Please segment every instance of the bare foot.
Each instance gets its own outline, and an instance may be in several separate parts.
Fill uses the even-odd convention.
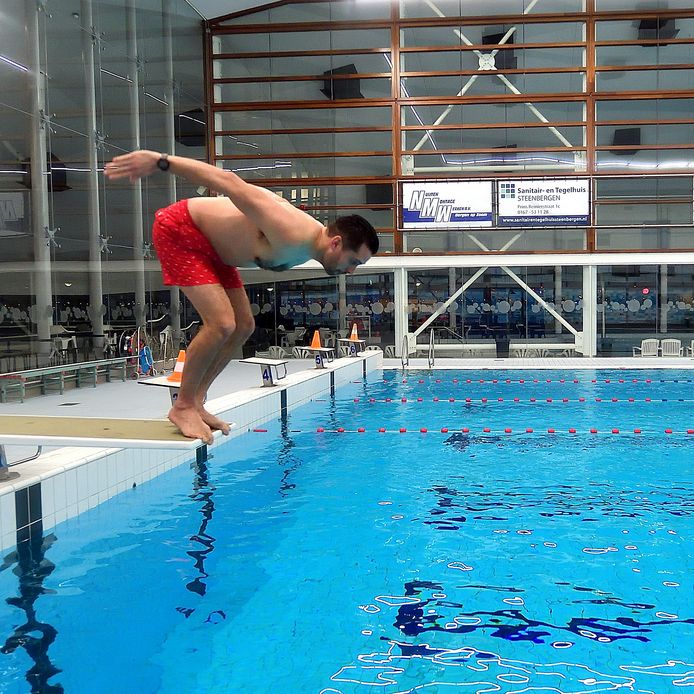
[[[230,425],[226,422],[207,411],[203,408],[200,408],[199,413],[204,423],[205,423],[213,430],[220,430],[225,436],[229,434],[230,429]]]
[[[184,436],[195,439],[201,439],[208,444],[213,444],[213,437],[211,429],[203,420],[198,410],[194,408],[172,407],[168,414],[168,418],[174,425],[178,427]]]

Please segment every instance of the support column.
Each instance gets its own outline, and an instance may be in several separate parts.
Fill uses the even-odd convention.
[[[668,331],[668,297],[668,265],[659,265],[659,287],[657,292],[659,307],[658,306],[660,321],[658,332],[666,335]]]
[[[583,355],[591,357],[597,354],[597,266],[583,266],[583,289],[582,293],[583,299],[583,322],[582,326],[583,338]]]
[[[51,347],[52,302],[51,279],[51,249],[49,237],[48,190],[48,181],[45,171],[47,159],[45,109],[45,75],[41,63],[40,13],[43,12],[39,3],[35,3],[32,10],[27,9],[27,18],[30,70],[28,82],[31,93],[32,120],[30,169],[31,173],[31,219],[33,239],[33,290],[36,309],[33,318],[36,322],[38,338],[38,354],[49,355]]]
[[[554,271],[554,298],[555,310],[561,314],[562,295],[563,289],[562,266],[555,266]],[[561,334],[562,330],[562,325],[559,321],[555,319],[554,324],[554,330],[555,334]]]
[[[456,276],[456,268],[449,268],[449,296],[453,295],[457,289]],[[457,319],[458,317],[456,311],[452,310],[452,307],[449,307],[449,327],[455,332],[457,332]]]
[[[409,332],[407,308],[409,302],[408,289],[408,276],[407,271],[403,268],[394,268],[394,285],[395,323],[395,350],[396,356],[402,356],[402,347],[404,336]]]
[[[348,322],[347,321],[347,312],[346,289],[346,275],[338,275],[338,314],[339,318],[338,329],[341,330],[347,329]]]
[[[175,112],[174,108],[175,92],[173,65],[173,50],[171,16],[172,11],[171,0],[162,0],[163,39],[165,80],[165,99],[167,103],[165,117],[165,135],[166,149],[168,153],[174,154],[176,149],[175,136]],[[179,287],[170,287],[171,322],[172,334],[175,349],[180,342],[181,336],[181,296]],[[166,177],[168,188],[168,198],[170,203],[176,202],[176,176],[170,175]]]
[[[98,166],[96,105],[95,64],[94,53],[97,33],[93,24],[92,5],[91,0],[81,0],[81,15],[83,23],[87,30],[82,32],[82,46],[84,95],[84,112],[86,125],[88,173],[86,177],[87,189],[87,217],[89,260],[89,292],[90,298],[89,315],[91,321],[95,349],[99,353],[103,350],[104,338],[103,301],[100,212],[98,184]]]
[[[133,252],[133,269],[135,284],[135,318],[137,326],[146,326],[146,308],[144,254],[144,236],[143,213],[142,182],[139,180],[131,185],[132,193],[131,204],[132,208]],[[135,0],[127,0],[126,7],[126,30],[129,79],[128,88],[129,92],[130,110],[129,118],[132,149],[137,150],[141,148],[140,125],[140,108],[139,91],[140,62],[138,56],[137,33],[137,16],[135,6]]]

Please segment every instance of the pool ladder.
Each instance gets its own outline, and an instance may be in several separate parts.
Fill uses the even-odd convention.
[[[9,465],[5,449],[5,446],[0,444],[0,481],[9,479],[10,474],[9,471]],[[42,451],[42,447],[38,445],[37,451],[34,455],[13,463],[13,466],[33,460],[39,457]]]
[[[428,353],[428,366],[430,369],[434,367],[435,361],[435,332],[433,328],[430,333],[430,337]]]

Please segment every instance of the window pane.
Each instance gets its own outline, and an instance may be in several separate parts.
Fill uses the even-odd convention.
[[[321,75],[330,70],[338,70],[349,67],[349,74],[376,73],[391,73],[391,65],[388,54],[376,53],[333,56],[329,55],[313,56],[284,56],[276,58],[267,57],[249,58],[232,58],[215,60],[215,78],[277,77],[282,76],[307,75]]]
[[[467,171],[483,172],[550,170],[585,171],[585,155],[581,152],[568,151],[564,154],[557,152],[495,152],[447,155],[441,154],[418,154],[414,156],[414,174],[433,173],[448,173],[452,175]]]
[[[666,224],[692,224],[692,205],[690,201],[685,203],[641,204],[597,204],[595,210],[595,224],[602,225],[641,224],[647,225]]]
[[[596,230],[596,250],[630,250],[647,249],[682,250],[694,248],[694,236],[690,229],[647,228],[649,229],[620,229]]]
[[[520,252],[542,250],[583,250],[585,246],[585,229],[544,229],[519,232],[512,232],[481,230],[470,232],[453,231],[411,232],[403,232],[405,248],[409,253],[418,248],[425,252],[457,252],[480,253],[480,246],[472,240],[472,236],[491,250],[497,250],[503,247],[515,236],[520,236],[507,251],[512,252]]]
[[[529,49],[513,48],[515,49],[497,49],[497,53],[494,57],[495,66],[502,71],[506,69],[544,68],[551,69],[566,67],[584,67],[584,52],[583,48]],[[469,71],[482,69],[479,54],[473,51],[456,52],[452,51],[439,51],[435,52],[407,52],[401,54],[402,71],[408,72],[450,71],[457,70]],[[486,57],[490,55],[491,51],[485,51],[481,54]]]
[[[506,43],[520,44],[539,43],[579,42],[584,41],[584,24],[576,22],[557,22],[540,24],[522,23],[490,26],[486,25],[449,26],[445,27],[409,27],[401,30],[401,43],[402,47],[431,46],[454,46],[464,43],[458,34],[463,34],[472,44],[479,45],[497,43],[511,28],[516,28]],[[502,35],[493,41],[489,39],[499,35]],[[485,11],[485,16],[490,13]]]
[[[388,48],[390,44],[390,30],[370,28],[362,30],[348,30],[289,32],[238,34],[223,34],[218,36],[219,42],[214,54],[225,53],[250,53],[264,51],[305,51],[309,46],[311,50],[331,50],[367,48]]]
[[[607,150],[596,151],[596,166],[602,169],[624,169],[648,171],[653,171],[659,168],[682,169],[694,169],[694,148],[692,149],[664,150],[640,150],[635,155],[623,154],[614,154]]]
[[[350,108],[331,108],[243,111],[227,111],[218,113],[219,123],[219,130],[241,132],[251,130],[272,130],[291,129],[359,127],[391,125],[391,107],[372,107]]]
[[[652,99],[648,100],[615,100],[597,101],[596,106],[596,117],[598,121],[609,120],[624,120],[627,113],[628,119],[637,122],[641,120],[673,119],[677,118],[685,120],[694,119],[694,99]]]
[[[596,178],[595,183],[595,195],[597,200],[608,198],[634,198],[638,199],[646,197],[681,197],[692,200],[692,177],[631,177],[629,178]]]
[[[473,16],[506,15],[521,15],[531,9],[532,0],[495,0],[491,3],[487,0],[436,0],[435,7],[446,17]],[[401,0],[400,9],[402,17],[415,18],[439,17],[440,15],[432,9],[432,4],[422,0]],[[551,13],[578,13],[584,11],[584,0],[543,0],[542,12]]]
[[[448,106],[419,104],[412,107],[403,107],[401,111],[404,125],[432,124],[447,110],[445,124],[496,124],[534,122],[539,120],[537,113],[550,122],[569,121],[584,121],[584,103],[580,101],[565,101],[561,102],[509,103],[487,104],[452,104]],[[694,99],[691,105],[694,109]]]
[[[267,159],[235,160],[231,162],[226,162],[224,168],[232,170],[246,179],[262,178],[325,177],[350,177],[354,176],[363,177],[386,176],[392,175],[392,158],[383,156],[368,156],[370,157],[316,158],[295,159],[288,157],[281,160]]]
[[[330,99],[330,94],[334,95],[335,100],[350,98],[390,98],[391,92],[390,79],[370,79],[349,78],[345,79],[335,79],[330,83],[332,87],[327,96],[323,91],[326,87],[324,79],[316,80],[286,81],[222,84],[217,86],[215,94],[217,103],[241,103],[271,101],[325,101]]]
[[[596,145],[627,144],[621,139],[618,131],[624,132],[626,130],[631,131],[635,129],[639,133],[635,133],[637,144],[652,145],[677,145],[681,144],[694,145],[694,123],[677,125],[642,125],[637,127],[633,125],[625,126],[605,126],[597,128]]]
[[[425,151],[443,149],[508,147],[506,148],[547,147],[564,146],[564,141],[559,138],[556,131],[575,146],[584,146],[584,128],[559,127],[551,129],[547,126],[534,128],[503,128],[440,130],[430,131],[423,130],[417,131],[406,131],[405,136],[406,144],[405,149],[410,150],[421,142],[420,148]]]
[[[619,46],[597,46],[596,51],[596,65],[603,66],[648,65],[673,64],[689,64],[694,63],[694,44],[673,44],[675,45],[661,46],[651,45],[642,47],[633,45]]]
[[[540,94],[549,92],[580,93],[584,90],[584,73],[540,74],[511,74],[493,73],[484,75],[440,77],[404,77],[401,82],[404,95],[415,97],[444,97],[453,95],[478,96],[502,96],[514,93],[507,85],[506,80],[521,93]]]
[[[660,38],[664,40],[675,38],[674,33],[678,39],[687,38],[694,38],[694,18],[676,18],[669,22],[663,22],[645,34],[638,21],[630,20],[596,21],[596,41],[629,40],[636,42],[640,39],[651,39]],[[632,52],[631,64],[639,63]],[[647,50],[644,48],[635,49],[632,45],[631,50]],[[687,9],[692,9],[690,3]],[[675,9],[671,5],[668,9]],[[633,5],[629,10],[634,10]],[[640,6],[639,9],[645,9]]]
[[[390,132],[356,132],[350,133],[274,134],[270,135],[255,135],[239,138],[229,135],[216,137],[216,155],[295,153],[310,152],[385,151],[392,150],[392,136]]]

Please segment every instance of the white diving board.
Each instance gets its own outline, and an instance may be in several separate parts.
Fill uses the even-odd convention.
[[[135,419],[25,415],[1,415],[0,420],[0,446],[4,444],[132,448],[148,448],[190,450],[204,446],[203,440],[185,437],[169,420]]]
[[[287,366],[288,360],[263,358],[259,357],[252,357],[239,360],[239,363],[245,363],[259,365],[261,369],[262,386],[272,386],[276,385],[275,381],[283,379],[287,376]],[[280,375],[280,366],[284,371]]]

